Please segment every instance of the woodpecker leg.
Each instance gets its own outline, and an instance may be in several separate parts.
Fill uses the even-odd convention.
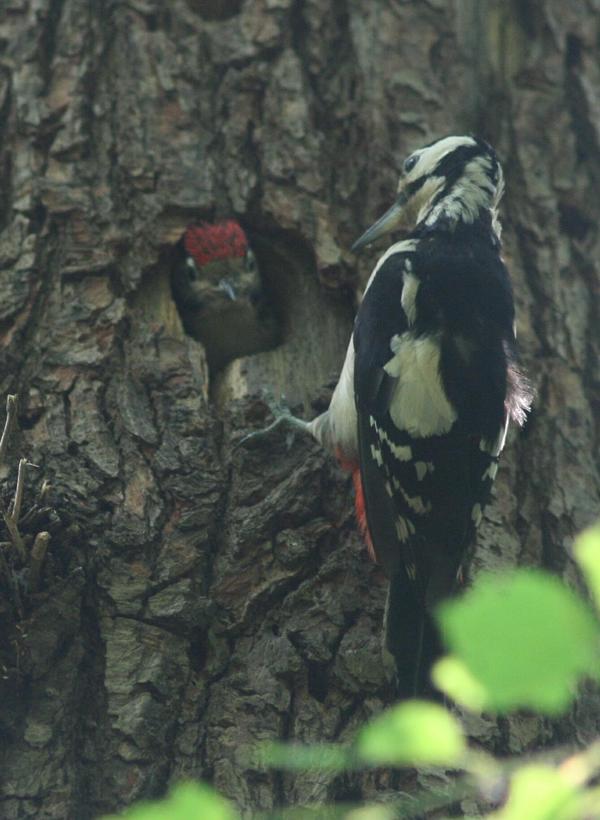
[[[293,434],[294,430],[311,433],[309,423],[294,416],[285,402],[285,398],[283,395],[279,402],[268,401],[271,412],[275,417],[273,422],[263,429],[245,435],[236,445],[236,447],[244,445],[249,441],[258,439],[268,435],[273,431],[282,426],[287,426],[291,428],[291,435],[287,441],[289,447],[293,439]]]

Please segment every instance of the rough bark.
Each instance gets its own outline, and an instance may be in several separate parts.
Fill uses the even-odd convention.
[[[324,388],[340,365],[352,321],[353,287],[367,276],[377,251],[355,260],[346,248],[391,201],[402,159],[410,150],[443,134],[476,131],[496,145],[506,167],[507,191],[503,209],[507,260],[514,275],[523,357],[538,391],[537,408],[522,436],[513,433],[472,562],[473,570],[512,564],[544,565],[577,582],[568,554],[572,536],[598,513],[599,302],[600,130],[599,2],[452,0],[171,0],[4,0],[0,14],[0,387],[19,396],[19,424],[4,469],[4,498],[14,491],[17,458],[23,454],[40,468],[28,470],[22,528],[28,549],[41,530],[51,534],[37,590],[25,572],[3,574],[0,610],[0,815],[7,818],[92,818],[192,776],[210,780],[245,809],[328,799],[368,798],[400,784],[410,790],[416,775],[285,775],[261,771],[248,755],[258,740],[341,740],[391,699],[378,649],[385,585],[379,569],[369,564],[354,527],[350,482],[313,442],[280,434],[236,449],[243,432],[269,419],[260,385],[311,412],[327,398]],[[247,227],[284,320],[284,342],[279,350],[236,363],[218,378],[208,373],[201,345],[184,334],[167,284],[172,248],[190,221],[235,215]],[[590,690],[565,719],[551,724],[533,716],[468,721],[472,737],[498,752],[521,752],[555,741],[580,741],[600,731],[598,695]],[[44,501],[37,501],[44,478],[53,484]]]

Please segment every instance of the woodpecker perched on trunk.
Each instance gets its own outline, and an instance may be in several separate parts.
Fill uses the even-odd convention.
[[[277,330],[274,318],[269,312],[256,260],[241,225],[233,220],[226,220],[217,223],[189,226],[183,238],[181,257],[172,274],[172,287],[186,331],[204,345],[211,370],[218,371],[232,359],[265,350],[276,343]]]
[[[385,617],[385,644],[395,661],[399,697],[428,692],[430,667],[441,650],[431,613],[436,604],[455,589],[466,547],[472,541],[489,497],[510,420],[522,425],[531,401],[531,393],[516,364],[513,297],[509,276],[500,254],[500,227],[496,210],[503,191],[503,174],[494,150],[484,140],[462,136],[442,139],[412,153],[405,161],[394,205],[352,246],[355,251],[395,228],[408,229],[407,238],[390,246],[377,262],[360,305],[341,374],[328,410],[309,423],[287,416],[287,420],[308,431],[354,473],[357,518],[371,555],[391,579]]]

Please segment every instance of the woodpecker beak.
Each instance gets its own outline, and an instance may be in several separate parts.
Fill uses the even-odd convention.
[[[223,278],[219,281],[218,285],[218,289],[222,291],[233,301],[235,301],[237,297],[234,288],[228,280]]]
[[[351,252],[356,252],[374,241],[381,236],[393,230],[401,224],[404,213],[404,207],[408,200],[407,194],[401,192],[390,209],[378,220],[355,242],[351,248]]]

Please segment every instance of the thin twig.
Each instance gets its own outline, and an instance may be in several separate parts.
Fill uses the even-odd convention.
[[[9,394],[6,401],[6,417],[4,427],[0,441],[0,463],[3,462],[14,420],[16,415],[17,403],[17,395]]]
[[[28,463],[26,459],[20,459],[18,469],[17,483],[13,500],[9,512],[1,511],[12,541],[22,563],[27,563],[27,555],[24,542],[19,532],[18,525],[21,509],[23,496],[25,477],[25,473]]]
[[[31,551],[30,558],[29,584],[32,592],[36,592],[39,588],[42,568],[50,538],[50,533],[43,531],[36,535]]]
[[[28,465],[27,459],[22,458],[19,460],[17,480],[13,501],[9,510],[9,514],[12,518],[17,527],[19,522],[23,496],[25,477],[25,472]]]

